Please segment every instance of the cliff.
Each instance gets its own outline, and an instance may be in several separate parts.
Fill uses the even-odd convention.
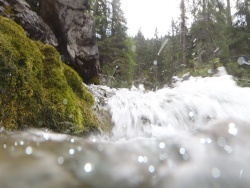
[[[89,4],[89,0],[74,0],[73,2],[68,0],[32,0],[0,0],[0,15],[10,18],[23,27],[27,34],[32,40],[41,41],[47,44],[50,44],[56,47],[60,54],[63,61],[77,71],[85,83],[98,83],[99,63],[99,54],[98,47],[96,43],[95,35],[94,22],[91,16],[88,15]]]

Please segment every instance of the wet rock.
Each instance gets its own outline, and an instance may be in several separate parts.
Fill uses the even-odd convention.
[[[27,33],[28,36],[33,40],[39,40],[45,43],[50,44],[54,46],[58,45],[57,39],[50,28],[41,18],[36,12],[32,11],[30,6],[26,1],[22,0],[11,0],[5,1],[7,0],[1,0],[0,3],[0,15],[10,18],[13,18],[15,22],[22,26]]]
[[[41,2],[41,16],[45,21],[53,30],[58,40],[59,44],[59,52],[65,56],[65,62],[69,64],[76,70],[86,83],[93,82],[93,79],[97,78],[99,70],[99,61],[98,63],[99,56],[98,45],[97,47],[95,36],[94,21],[91,16],[86,13],[89,8],[89,0],[77,0],[73,1],[67,0],[45,0]]]

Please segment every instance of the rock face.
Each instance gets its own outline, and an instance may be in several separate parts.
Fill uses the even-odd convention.
[[[25,30],[27,34],[31,39],[35,40],[39,40],[45,43],[50,44],[54,46],[58,45],[57,39],[48,25],[38,16],[36,12],[32,11],[30,6],[26,1],[22,0],[7,0],[9,1],[4,0],[0,0],[0,15],[11,18],[13,18],[15,22],[22,26]]]
[[[89,0],[73,0],[75,1],[67,0],[43,0],[41,3],[41,16],[44,20],[51,28],[55,34],[58,40],[60,53],[64,55],[65,59],[64,61],[74,68],[76,70],[86,83],[95,82],[94,79],[98,77],[99,67],[99,54],[98,47],[96,43],[95,35],[94,20],[87,13],[89,6]]]
[[[95,34],[94,21],[91,16],[88,15],[87,11],[89,8],[89,0],[31,0],[0,0],[0,15],[11,18],[20,25],[22,26],[30,38],[34,40],[39,40],[50,45],[56,46],[63,58],[63,61],[76,70],[83,79],[85,83],[98,83],[99,63],[99,54],[98,47],[96,43]]]

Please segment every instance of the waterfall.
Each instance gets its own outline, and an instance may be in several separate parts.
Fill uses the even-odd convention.
[[[189,80],[176,82],[173,88],[166,87],[155,91],[147,91],[143,87],[127,89],[117,89],[104,86],[86,86],[95,95],[96,105],[93,110],[98,113],[104,126],[110,127],[110,133],[104,132],[99,135],[93,135],[87,138],[76,137],[68,135],[59,134],[44,130],[31,129],[22,131],[10,132],[0,129],[0,175],[1,187],[26,188],[43,188],[66,187],[77,188],[81,187],[92,188],[123,188],[127,187],[136,188],[142,187],[149,188],[164,188],[168,187],[175,188],[186,187],[199,188],[224,187],[231,188],[240,187],[247,188],[250,184],[250,102],[250,88],[242,88],[237,85],[231,76],[221,69],[218,77],[202,78],[191,77]]]

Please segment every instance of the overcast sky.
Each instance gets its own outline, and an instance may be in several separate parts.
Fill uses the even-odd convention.
[[[169,31],[171,23],[172,18],[176,19],[179,15],[179,0],[121,0],[122,4],[122,8],[127,21],[128,31],[128,35],[133,36],[137,34],[140,27],[142,32],[146,38],[152,38],[154,35],[156,26],[159,33],[158,36],[164,35]]]

